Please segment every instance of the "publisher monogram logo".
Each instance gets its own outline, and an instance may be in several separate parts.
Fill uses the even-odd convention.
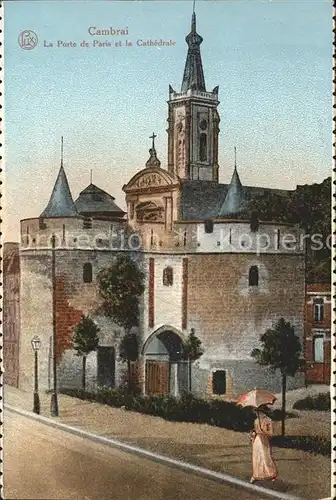
[[[18,38],[18,42],[21,48],[25,50],[31,50],[35,48],[38,42],[38,38],[36,34],[36,33],[31,30],[26,30],[22,32],[21,32]]]

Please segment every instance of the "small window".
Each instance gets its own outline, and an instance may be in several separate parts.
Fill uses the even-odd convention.
[[[187,232],[188,231],[184,230],[183,239],[183,245],[186,246],[187,242]]]
[[[323,335],[315,335],[313,338],[313,354],[314,362],[319,363],[323,363],[324,361],[324,339]]]
[[[324,303],[323,298],[319,298],[314,300],[314,321],[317,322],[323,322],[324,318]]]
[[[83,281],[86,283],[91,283],[92,281],[92,264],[90,263],[85,263],[83,267]]]
[[[169,266],[168,266],[164,268],[163,273],[163,285],[168,286],[172,286],[173,284],[173,268]]]
[[[91,229],[92,227],[92,219],[90,218],[84,218],[83,223],[83,229]]]
[[[199,150],[199,157],[200,161],[206,161],[207,157],[207,136],[205,133],[201,133],[200,135]]]
[[[39,221],[39,228],[40,230],[44,230],[48,227],[47,226],[45,223],[43,218],[40,218]]]
[[[212,220],[206,220],[204,223],[204,227],[205,233],[212,233],[213,231],[213,229],[214,225]]]
[[[226,393],[226,371],[224,370],[217,370],[213,372],[212,385],[212,390],[213,394],[221,395]]]
[[[59,245],[58,235],[57,238],[55,234],[53,234],[50,239],[50,245],[53,249],[54,248]]]
[[[134,202],[130,202],[129,209],[130,207],[130,219],[134,219],[134,211],[135,213],[134,206]]]
[[[277,232],[277,249],[280,249],[280,239],[281,235],[280,233],[280,229],[278,229]]]
[[[258,267],[256,266],[251,266],[249,270],[249,286],[258,286],[259,282],[259,276]]]

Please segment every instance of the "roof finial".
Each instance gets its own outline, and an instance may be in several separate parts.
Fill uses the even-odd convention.
[[[196,0],[193,0],[193,10],[192,14],[191,31],[192,33],[196,33],[196,21],[195,4]]]
[[[237,166],[237,154],[236,145],[234,148],[234,167],[236,170]]]
[[[92,176],[92,169],[90,169],[90,184],[92,184],[92,179],[93,181]]]
[[[63,136],[61,136],[61,167],[63,167]]]
[[[152,146],[150,150],[149,149],[150,156],[149,160],[146,163],[146,167],[156,167],[160,168],[161,161],[157,158],[157,155],[155,147],[155,139],[157,136],[153,131],[153,133],[149,138],[152,139]]]
[[[155,150],[155,138],[158,136],[154,134],[156,133],[153,132],[152,136],[148,137],[152,139],[152,149]]]

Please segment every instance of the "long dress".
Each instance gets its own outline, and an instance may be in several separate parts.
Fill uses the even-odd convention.
[[[272,420],[263,413],[258,411],[258,416],[255,420],[254,425],[254,436],[252,439],[252,456],[253,472],[252,477],[254,480],[275,479],[277,475],[277,469],[272,457],[270,439],[273,434]]]

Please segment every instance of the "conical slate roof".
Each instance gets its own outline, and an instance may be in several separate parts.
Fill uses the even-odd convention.
[[[44,218],[51,217],[69,217],[78,215],[71,193],[65,172],[63,166],[61,166],[49,201],[47,206],[40,216]]]
[[[231,181],[223,204],[218,214],[218,217],[223,217],[230,216],[241,213],[245,207],[245,196],[244,189],[241,183],[236,167],[235,167]]]
[[[188,51],[181,88],[181,92],[186,92],[190,89],[193,89],[201,91],[206,91],[203,69],[200,50],[200,46],[204,39],[196,32],[196,15],[193,11],[191,26],[191,32],[187,35],[186,40],[188,47]]]
[[[75,203],[76,208],[79,213],[83,215],[103,214],[116,217],[123,217],[125,213],[118,205],[114,202],[115,198],[95,185],[91,183],[80,194]]]

